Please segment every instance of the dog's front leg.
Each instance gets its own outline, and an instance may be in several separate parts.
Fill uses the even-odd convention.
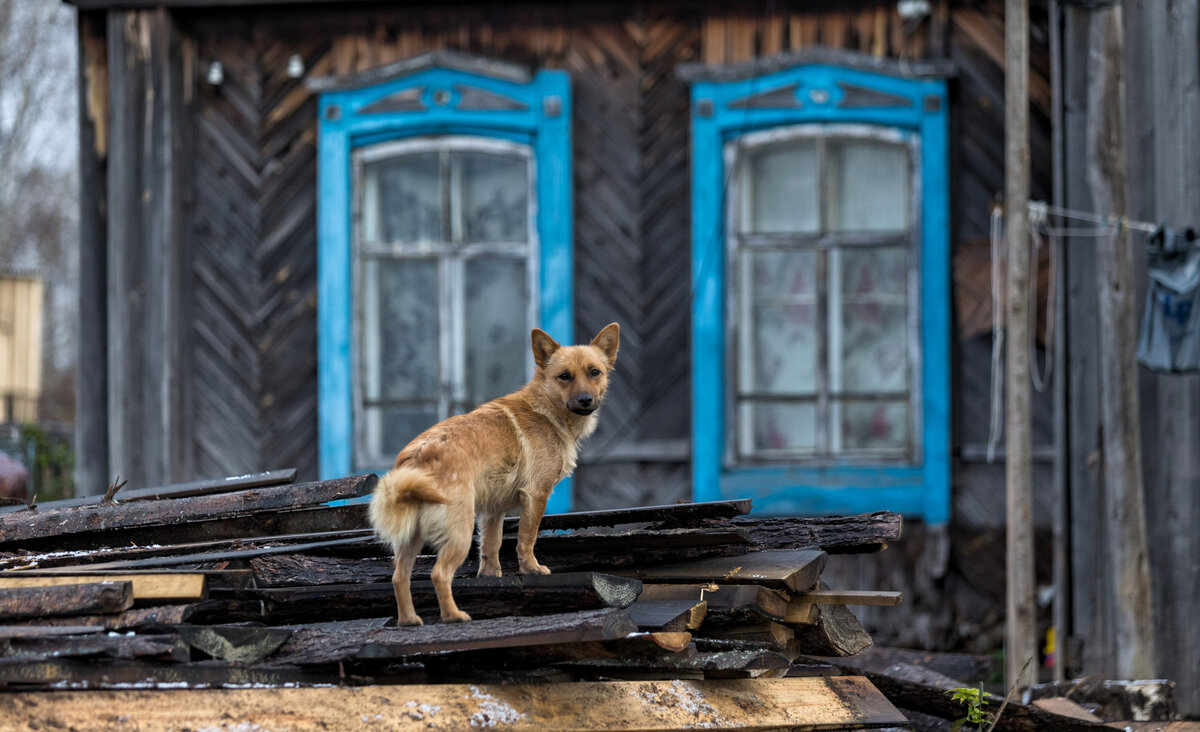
[[[550,574],[550,569],[539,563],[534,556],[533,548],[550,493],[552,484],[548,489],[534,493],[526,492],[522,494],[522,511],[519,521],[517,551],[519,562],[519,570],[521,574]]]
[[[499,553],[502,537],[504,514],[499,513],[493,516],[482,516],[479,520],[480,540],[478,576],[500,577],[502,572],[499,560]]]

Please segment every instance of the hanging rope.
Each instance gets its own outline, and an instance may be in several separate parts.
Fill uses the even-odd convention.
[[[991,284],[993,326],[993,339],[991,359],[991,395],[989,435],[987,444],[986,459],[989,464],[994,462],[996,449],[1001,437],[1001,424],[1003,420],[1003,385],[999,376],[1002,372],[1002,358],[1004,343],[1004,323],[1001,286],[1004,262],[1006,258],[1003,246],[1003,211],[1001,206],[993,205],[990,221]]]
[[[1042,231],[1046,218],[1045,208],[1035,208],[1032,204],[1029,208],[1030,216],[1029,229],[1033,251],[1030,265],[1031,269],[1029,295],[1029,308],[1033,325],[1029,330],[1030,373],[1033,386],[1040,393],[1044,393],[1052,375],[1054,367],[1053,348],[1047,349],[1044,373],[1038,369],[1036,352],[1037,298],[1039,262],[1039,254],[1046,244]],[[1059,306],[1057,299],[1058,289],[1056,281],[1058,246],[1051,246],[1049,254],[1049,266],[1045,334],[1044,342],[1051,345],[1054,341],[1054,314]]]

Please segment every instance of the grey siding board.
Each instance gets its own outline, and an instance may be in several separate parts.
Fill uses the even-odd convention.
[[[186,467],[180,457],[187,444],[177,368],[181,346],[178,325],[184,314],[179,310],[184,292],[179,285],[183,254],[179,234],[180,210],[177,187],[179,92],[174,66],[177,39],[170,15],[165,11],[110,11],[107,27],[111,109],[111,140],[107,181],[109,196],[107,241],[119,243],[107,249],[107,292],[109,416],[109,469],[129,479],[133,485],[167,484],[186,476]]]

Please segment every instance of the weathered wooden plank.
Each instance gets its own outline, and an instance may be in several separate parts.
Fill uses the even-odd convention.
[[[353,659],[379,659],[451,651],[474,650],[615,639],[625,637],[638,629],[625,610],[605,608],[597,610],[531,617],[506,617],[457,623],[407,627],[386,627],[386,619],[336,622],[292,627],[295,632],[272,659],[272,663],[306,666],[333,664]]]
[[[946,720],[955,720],[964,716],[965,707],[951,699],[947,691],[957,682],[927,669],[899,664],[883,669],[861,669],[857,658],[846,658],[836,661],[839,666],[850,673],[860,673],[867,677],[889,700],[903,707]],[[999,732],[1028,732],[1053,729],[1057,732],[1083,732],[1087,730],[1111,729],[1104,725],[1055,714],[1010,699],[994,728]],[[1001,700],[993,699],[984,710],[991,712],[998,710]]]
[[[14,660],[31,664],[63,658],[84,658],[141,659],[180,663],[190,660],[189,648],[175,634],[156,634],[152,635],[105,633],[90,633],[85,635],[26,637],[7,638],[6,657],[0,661]]]
[[[150,695],[127,691],[33,693],[0,695],[0,712],[15,727],[38,725],[51,714],[64,727],[110,732],[123,727],[130,709],[136,709],[140,728],[147,730],[238,726],[293,730],[383,728],[400,730],[453,729],[500,726],[519,731],[555,729],[630,732],[700,727],[716,730],[807,730],[857,728],[907,724],[902,714],[862,677],[818,677],[814,678],[701,681],[584,682],[569,684],[495,685],[440,684],[298,689],[197,691],[179,690]]]
[[[883,511],[857,515],[824,517],[760,518],[748,517],[731,519],[730,525],[748,529],[753,544],[764,549],[818,548],[830,553],[865,552],[876,551],[900,539],[903,519],[899,514]]]
[[[24,548],[52,544],[61,549],[70,542],[65,537],[71,537],[77,542],[99,542],[102,536],[145,527],[161,528],[259,514],[275,517],[280,514],[335,501],[369,494],[378,478],[372,474],[327,481],[243,490],[225,494],[81,507],[40,512],[0,515],[0,546],[19,544]]]
[[[84,575],[45,575],[33,576],[20,572],[0,573],[0,589],[47,587],[93,584],[99,582],[130,583],[135,602],[185,602],[205,599],[207,592],[206,576],[200,573],[138,574]]]
[[[227,492],[248,488],[292,483],[295,479],[297,472],[294,468],[290,468],[218,479],[200,480],[157,487],[151,487],[136,489],[122,489],[116,493],[115,502],[120,503],[138,500],[154,500],[168,498],[178,498]],[[44,511],[90,505],[97,505],[102,502],[104,491],[98,494],[88,495],[75,498],[37,503],[37,509]],[[18,510],[18,507],[5,506],[0,508],[0,513],[6,513]]]
[[[793,596],[792,600],[804,603],[810,603],[822,605],[853,605],[876,606],[895,606],[900,604],[903,598],[902,593],[890,591],[854,590],[812,590]]]
[[[455,598],[459,607],[476,619],[518,615],[522,616],[612,607],[626,607],[637,597],[641,584],[638,580],[595,573],[582,572],[545,575],[516,575],[497,578],[464,578],[453,581]],[[305,623],[328,618],[351,619],[387,617],[395,614],[394,590],[390,582],[213,591],[211,601],[196,607],[191,621],[195,623],[247,621],[251,620],[281,624]],[[415,608],[420,615],[430,618],[438,617],[438,607],[431,580],[413,580],[411,586]]]
[[[51,617],[25,621],[27,625],[50,628],[61,627],[87,628],[95,630],[125,631],[148,626],[178,625],[189,621],[194,608],[197,604],[165,605],[131,609],[114,614],[79,616],[70,616],[58,618]]]
[[[48,627],[23,624],[21,625],[10,625],[0,626],[0,639],[28,638],[66,636],[70,636],[101,633],[104,628],[92,626],[79,626],[65,625]]]
[[[55,586],[43,586],[8,588],[0,594],[0,620],[38,618],[48,615],[65,615],[81,613],[115,613],[128,609],[134,602],[132,584],[127,581],[117,582],[104,582]]]
[[[130,709],[149,712],[156,707],[156,702],[168,702],[164,694],[184,688],[214,689],[256,687],[255,695],[262,696],[261,688],[320,683],[336,683],[336,676],[289,668],[249,668],[244,665],[215,661],[172,664],[124,660],[93,662],[74,659],[57,659],[27,662],[16,659],[0,658],[0,685],[14,690],[53,689],[51,697],[66,689],[86,690],[85,697],[102,689],[141,690],[162,690],[153,695],[137,694],[139,702],[124,701],[124,710],[106,722],[95,720],[83,723],[77,728],[91,730],[127,728],[127,722],[117,720],[129,717]],[[11,700],[24,694],[0,694],[0,709],[7,720],[13,720]],[[155,727],[142,717],[142,729],[170,730],[191,727],[188,722],[171,722]],[[187,716],[189,710],[179,709],[181,719]],[[49,706],[38,714],[44,714]]]
[[[716,619],[727,624],[742,622],[753,617],[757,623],[765,619],[783,620],[788,608],[788,596],[781,591],[755,585],[718,585],[709,583],[701,585],[677,584],[644,584],[639,599],[652,601],[689,600],[702,600],[706,603],[709,621]]]
[[[656,601],[639,600],[630,605],[627,609],[639,629],[645,631],[652,631],[682,632],[699,628],[707,611],[706,602],[695,600]]]
[[[740,584],[759,584],[799,592],[815,587],[828,555],[819,550],[793,550],[789,551],[764,551],[736,557],[716,557],[696,560],[684,563],[654,565],[621,569],[616,573],[654,582],[689,582],[706,581]]]
[[[843,605],[816,605],[816,618],[812,622],[792,626],[795,630],[795,650],[800,653],[822,656],[852,656],[872,645],[873,641],[854,614]]]
[[[751,506],[751,499],[728,500],[589,511],[549,515],[545,516],[540,525],[541,530],[559,530],[595,527],[608,527],[624,524],[654,522],[672,525],[692,525],[706,519],[731,518],[749,513]],[[514,530],[519,518],[511,517],[505,520],[506,530]]]

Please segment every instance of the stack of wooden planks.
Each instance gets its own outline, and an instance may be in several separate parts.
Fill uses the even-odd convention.
[[[830,554],[879,550],[900,537],[901,517],[888,513],[822,518],[755,518],[748,500],[633,508],[546,516],[537,545],[538,557],[554,574],[536,577],[515,575],[515,519],[506,525],[503,578],[476,578],[473,558],[455,580],[455,599],[474,621],[442,625],[428,576],[433,557],[422,557],[413,576],[413,595],[425,626],[395,628],[390,556],[366,528],[365,503],[377,479],[371,475],[294,485],[294,470],[271,473],[32,508],[19,506],[0,508],[0,690],[308,688],[409,685],[439,689],[437,707],[450,710],[446,688],[543,688],[547,682],[573,682],[541,699],[586,692],[581,684],[614,683],[649,717],[696,694],[688,723],[724,729],[717,721],[734,719],[746,693],[787,696],[801,689],[841,701],[803,719],[795,709],[771,711],[774,726],[832,725],[852,729],[903,724],[904,719],[868,680],[805,656],[850,656],[872,643],[849,606],[900,603],[899,593],[831,590],[820,579]],[[407,696],[396,714],[420,711]],[[0,694],[0,706],[13,705],[12,695]],[[713,706],[726,693],[730,709]]]

